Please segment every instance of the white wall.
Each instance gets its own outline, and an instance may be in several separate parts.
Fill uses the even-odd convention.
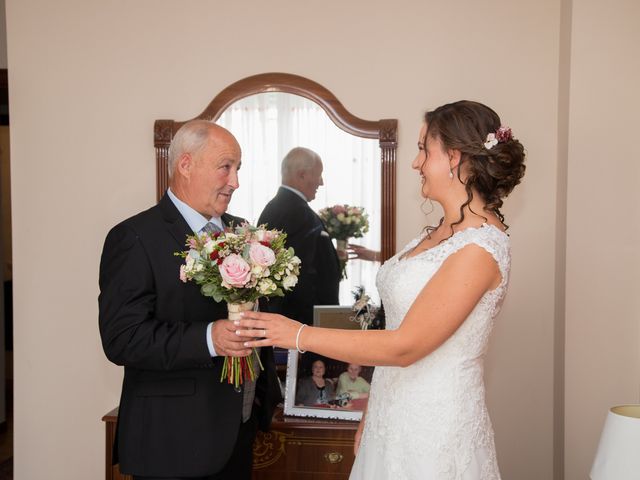
[[[6,36],[6,29],[5,0],[0,0],[0,68],[7,68],[7,59]]]
[[[638,113],[640,109],[640,57],[637,52],[640,41],[640,3],[634,0],[618,0],[604,3],[597,0],[573,0],[572,24],[567,206],[566,297],[566,418],[565,467],[567,480],[582,480],[588,475],[608,408],[617,404],[640,403],[640,298],[638,294],[640,283],[640,216],[638,186],[640,178],[640,157],[638,147]]]
[[[513,242],[513,272],[511,290],[491,343],[487,372],[488,396],[504,478],[526,480],[553,478],[554,356],[565,348],[554,348],[557,187],[560,145],[558,136],[561,18],[561,0],[530,2],[501,0],[445,2],[399,1],[392,5],[378,1],[326,2],[314,5],[288,0],[265,2],[232,2],[149,0],[114,2],[7,0],[8,59],[11,97],[15,315],[15,470],[17,479],[100,478],[103,469],[104,439],[100,417],[118,403],[121,372],[104,359],[97,330],[97,271],[102,242],[110,225],[154,203],[153,120],[160,118],[188,119],[198,114],[217,92],[235,80],[257,73],[279,70],[306,76],[329,88],[356,116],[400,119],[397,210],[399,246],[411,238],[426,222],[420,210],[419,181],[410,168],[422,111],[459,98],[477,99],[494,107],[528,149],[528,166],[524,182],[507,202],[505,210]],[[575,58],[586,53],[587,31],[574,38]],[[572,85],[586,79],[587,60],[572,75]],[[598,10],[580,13],[585,24],[602,18]],[[592,452],[579,450],[576,468],[583,468]],[[584,264],[571,271],[567,281],[586,274]],[[597,437],[598,419],[591,419],[589,435]],[[636,42],[624,42],[621,51],[630,55]],[[585,333],[566,330],[580,345]],[[567,423],[567,439],[575,432],[572,423]],[[582,119],[579,111],[571,110],[571,119]],[[576,145],[582,142],[581,134],[572,133]],[[571,169],[580,184],[582,171]],[[616,187],[604,186],[604,193],[612,194]],[[591,374],[577,365],[579,375]],[[578,301],[567,306],[568,315]]]

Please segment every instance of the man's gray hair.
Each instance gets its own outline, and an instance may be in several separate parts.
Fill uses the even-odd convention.
[[[168,150],[168,174],[170,179],[172,177],[176,167],[177,160],[185,153],[196,154],[207,145],[211,129],[214,123],[204,120],[194,120],[186,123],[177,131],[172,140]]]
[[[302,147],[295,147],[285,155],[282,161],[281,168],[282,182],[285,183],[292,178],[293,175],[301,171],[308,171],[314,168],[317,163],[321,163],[321,158],[315,151]]]

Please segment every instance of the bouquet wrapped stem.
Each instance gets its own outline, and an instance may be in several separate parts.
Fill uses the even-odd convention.
[[[343,278],[347,278],[346,271],[346,266],[348,259],[348,251],[347,253],[348,239],[336,239],[336,252],[337,252],[340,264],[342,276]]]
[[[237,388],[247,380],[254,381],[257,376],[256,367],[263,371],[264,367],[261,362],[258,352],[254,348],[251,354],[246,357],[225,357],[220,380],[222,382],[227,381],[227,383],[232,384]],[[241,313],[245,311],[252,311],[256,302],[245,302],[241,303],[227,303],[228,317],[231,321],[241,319]]]
[[[337,240],[336,240],[338,256],[342,259],[347,257],[347,250],[348,240],[344,239],[345,240],[339,239]]]

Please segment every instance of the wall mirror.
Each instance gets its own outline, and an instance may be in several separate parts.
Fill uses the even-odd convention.
[[[216,122],[231,131],[237,138],[242,149],[242,167],[239,174],[240,188],[235,193],[228,212],[244,217],[255,223],[265,205],[275,194],[280,184],[280,161],[292,147],[303,146],[315,151],[322,157],[324,186],[319,188],[316,199],[309,204],[315,210],[338,203],[364,207],[369,216],[370,230],[364,237],[352,241],[379,252],[383,261],[395,254],[395,165],[397,142],[397,120],[391,119],[373,121],[361,119],[350,113],[330,91],[313,81],[296,75],[281,73],[267,73],[249,77],[234,83],[221,91],[195,119],[204,119]],[[340,284],[340,304],[349,305],[353,302],[351,291],[357,286],[363,286],[374,301],[378,301],[374,281],[379,263],[354,260],[347,263],[347,278]],[[157,187],[158,200],[168,186],[167,162],[169,145],[174,133],[187,121],[157,120],[154,126],[154,144],[156,149]]]

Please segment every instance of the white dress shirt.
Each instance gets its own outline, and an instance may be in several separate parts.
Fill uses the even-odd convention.
[[[286,189],[294,193],[300,197],[308,203],[309,201],[303,193],[296,189],[287,185],[283,184],[282,183],[281,187]]]

